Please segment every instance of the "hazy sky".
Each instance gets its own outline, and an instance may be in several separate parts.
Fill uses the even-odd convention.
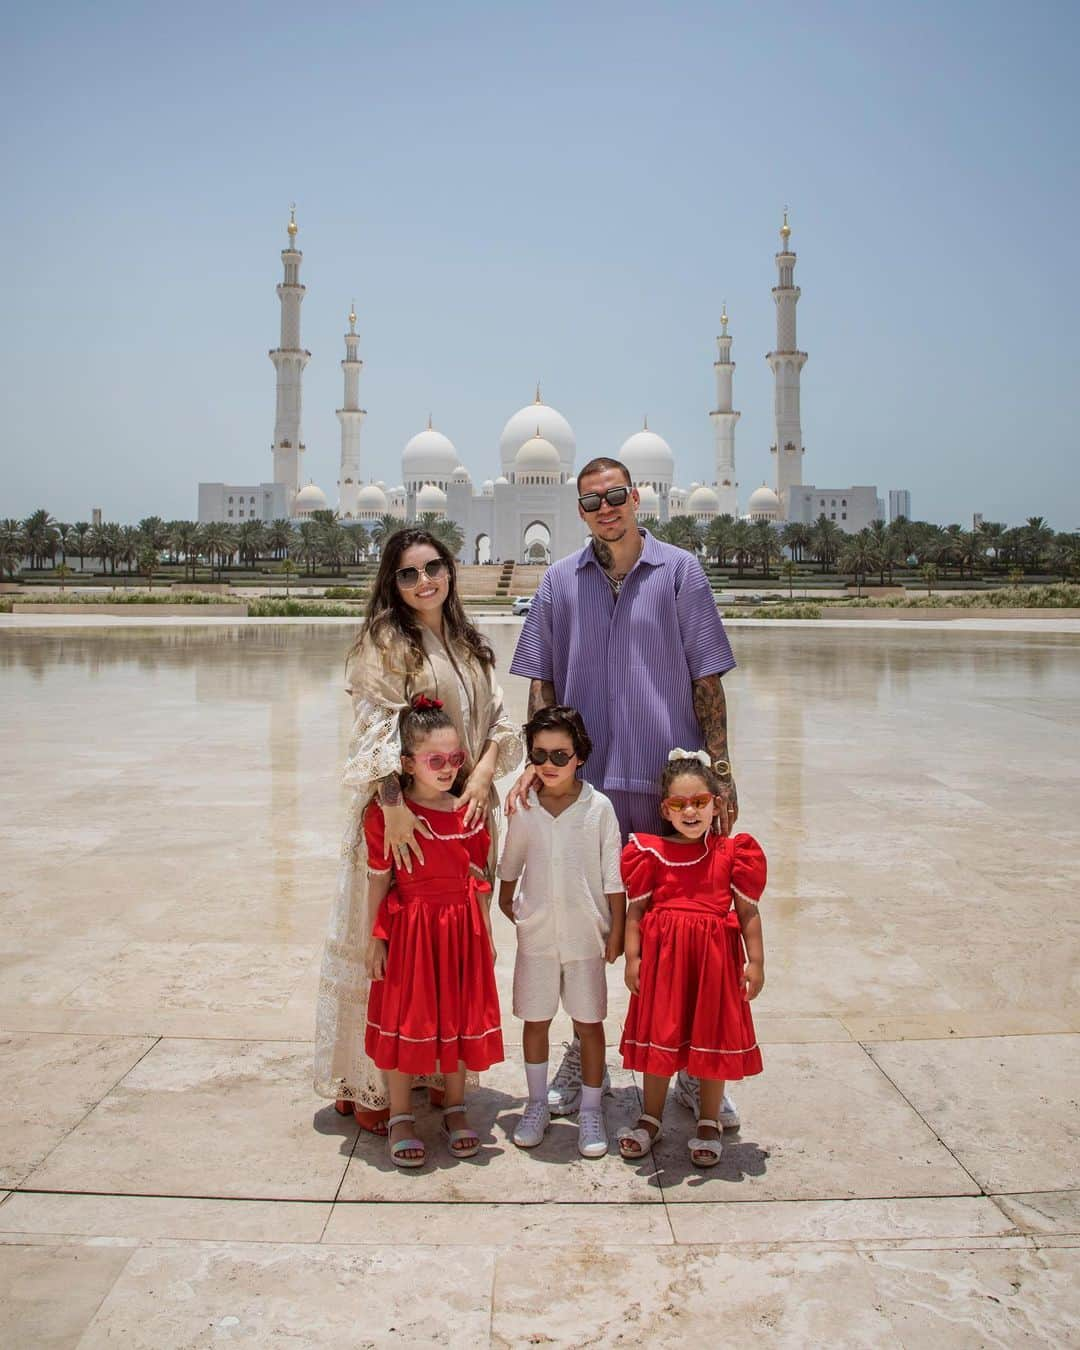
[[[5,129],[2,517],[46,506],[60,519],[194,517],[199,479],[253,482],[270,478],[280,263],[290,200],[297,200],[305,284],[305,472],[336,500],[344,320],[355,295],[361,333],[364,476],[400,482],[400,449],[431,412],[477,480],[496,474],[499,430],[541,379],[543,394],[575,427],[579,457],[614,453],[646,413],[675,450],[678,482],[713,478],[714,339],[726,297],[734,340],[739,505],[771,473],[771,377],[763,356],[775,344],[774,259],[782,208],[789,203],[797,261],[806,482],[911,488],[913,515],[942,522],[1046,515],[1058,529],[1080,525],[1076,389],[1078,118],[1076,63],[1080,5],[1033,3],[522,4],[44,4],[7,8],[0,81]]]

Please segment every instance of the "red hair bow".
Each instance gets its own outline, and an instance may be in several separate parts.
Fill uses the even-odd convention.
[[[441,700],[431,698],[424,694],[420,694],[414,698],[411,705],[414,710],[442,709],[444,705]]]

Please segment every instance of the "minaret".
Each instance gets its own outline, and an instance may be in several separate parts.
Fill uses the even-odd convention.
[[[796,349],[796,306],[802,292],[794,283],[795,254],[789,249],[790,229],[785,208],[781,236],[781,250],[775,255],[779,282],[772,292],[777,308],[777,348],[766,356],[774,375],[774,402],[775,442],[771,449],[776,458],[776,488],[782,518],[788,515],[788,489],[802,484],[802,458],[804,451],[801,432],[800,387],[801,370],[807,359],[807,354]]]
[[[358,404],[359,378],[363,363],[357,356],[359,337],[355,330],[356,317],[354,301],[348,316],[349,330],[345,335],[346,357],[341,363],[344,374],[344,404],[336,413],[341,427],[341,448],[338,515],[346,520],[356,518],[357,498],[360,489],[360,439],[362,422],[367,413]]]
[[[732,409],[733,377],[735,366],[730,357],[732,339],[728,332],[728,318],[725,301],[722,309],[721,320],[722,333],[717,339],[719,356],[714,365],[717,383],[717,407],[709,414],[714,423],[716,443],[716,492],[719,499],[719,512],[737,516],[737,488],[734,447],[735,427],[741,413]]]
[[[295,246],[298,229],[293,204],[288,225],[288,243],[281,255],[284,266],[284,280],[276,287],[281,306],[280,346],[268,352],[277,374],[276,411],[273,449],[274,463],[274,482],[284,484],[286,489],[286,508],[289,516],[301,482],[300,457],[305,448],[301,428],[302,396],[302,374],[311,354],[300,346],[300,310],[306,288],[298,281],[302,254]]]

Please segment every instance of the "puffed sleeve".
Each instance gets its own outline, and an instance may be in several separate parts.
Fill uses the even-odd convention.
[[[519,810],[509,820],[506,837],[496,871],[499,880],[515,881],[520,878],[525,865],[527,825],[523,812]]]
[[[610,895],[624,891],[621,869],[621,856],[622,848],[620,828],[614,808],[609,801],[605,801],[601,816],[601,867],[604,893]]]
[[[407,703],[405,674],[392,669],[369,640],[365,640],[349,660],[346,672],[346,690],[353,697],[354,719],[343,775],[343,785],[359,790],[392,774],[401,772],[399,718]]]
[[[383,813],[377,802],[372,802],[366,809],[363,819],[365,837],[368,853],[368,871],[377,874],[384,874],[392,870],[392,865],[385,849],[385,834]]]
[[[501,777],[515,770],[521,762],[523,752],[521,730],[506,714],[501,688],[494,681],[494,671],[489,671],[491,686],[491,713],[487,739],[494,743],[497,749],[495,777]]]
[[[763,849],[750,834],[742,833],[734,836],[732,841],[733,855],[731,878],[731,889],[746,899],[756,902],[760,899],[765,889],[767,877],[767,864]]]
[[[628,903],[644,900],[650,897],[654,888],[656,871],[656,860],[654,855],[643,849],[632,838],[622,851],[621,870]]]

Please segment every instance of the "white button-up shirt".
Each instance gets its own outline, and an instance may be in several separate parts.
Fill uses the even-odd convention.
[[[606,895],[623,893],[620,865],[622,846],[618,821],[610,800],[586,781],[576,802],[555,817],[540,804],[535,790],[529,790],[530,810],[518,810],[510,819],[506,840],[496,873],[502,882],[525,876],[513,903],[519,952],[555,956],[563,963],[603,956],[612,919]]]

